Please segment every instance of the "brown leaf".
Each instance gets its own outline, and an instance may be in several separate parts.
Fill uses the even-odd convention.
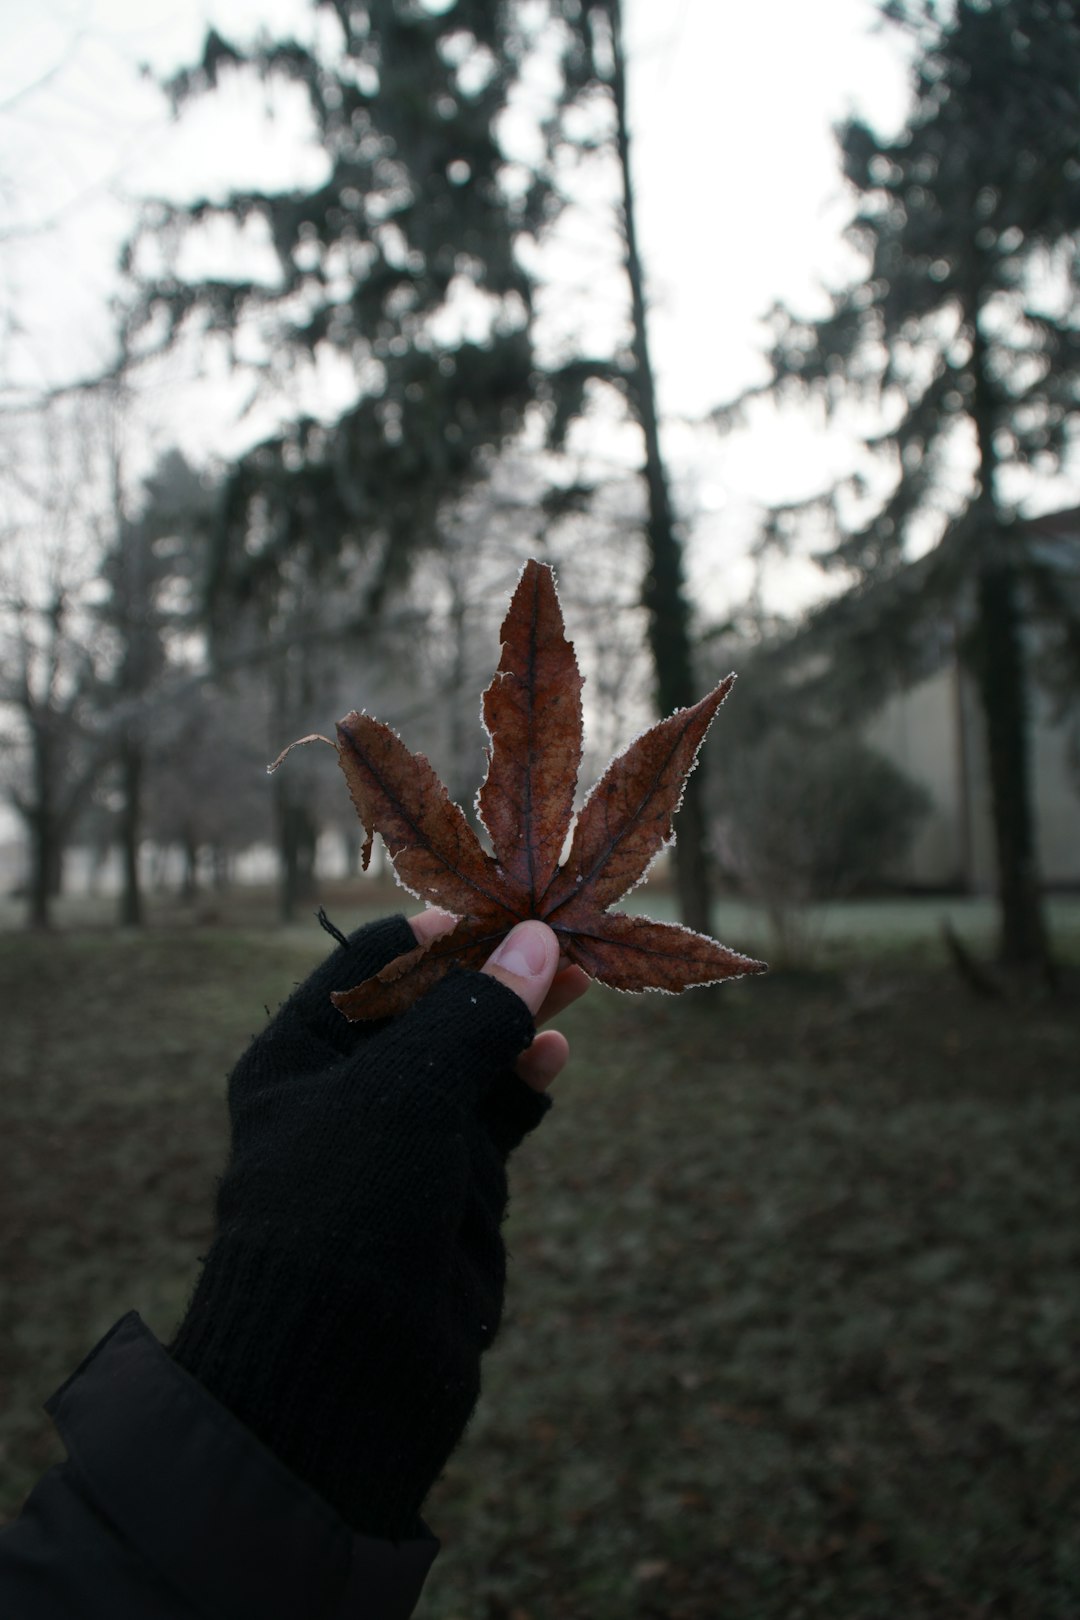
[[[734,675],[729,675],[715,690],[692,707],[680,710],[644,733],[612,762],[591,792],[582,809],[567,860],[546,896],[545,917],[550,919],[575,893],[587,893],[591,903],[601,911],[637,885],[660,850],[671,841],[673,817],[680,803],[686,781],[712,719],[734,683]]]
[[[378,974],[347,992],[332,992],[331,999],[346,1016],[353,1020],[389,1016],[436,984],[451,966],[481,967],[505,933],[507,927],[464,918],[451,930],[395,959]]]
[[[566,862],[558,865],[570,824],[582,746],[581,675],[565,633],[552,570],[532,560],[524,569],[504,621],[501,663],[484,697],[484,717],[490,739],[488,772],[478,795],[478,807],[495,853],[488,855],[424,756],[411,753],[391,729],[366,714],[353,712],[338,727],[339,759],[366,833],[365,866],[374,830],[379,832],[404,886],[459,917],[455,929],[397,958],[377,976],[332,999],[352,1019],[388,1016],[401,1011],[454,966],[480,967],[515,923],[531,916],[545,921],[557,932],[566,958],[600,981],[622,990],[657,989],[671,991],[764,970],[764,965],[677,925],[606,911],[641,879],[658,852],[671,841],[673,817],[709,726],[735,680],[730,675],[704,698],[647,730],[606,770],[582,808]]]
[[[502,628],[502,656],[495,676],[483,697],[483,716],[491,741],[488,772],[477,799],[479,814],[492,839],[495,858],[511,888],[524,899],[545,893],[555,872],[571,822],[582,747],[581,677],[571,643],[566,640],[552,570],[531,559],[526,565]]]
[[[424,754],[413,754],[389,727],[365,714],[353,712],[337,725],[339,758],[355,806],[366,830],[365,868],[374,829],[380,832],[401,883],[413,893],[462,916],[491,912],[517,919],[503,904],[503,889],[495,862],[484,852],[460,808],[452,800]]]
[[[623,991],[640,991],[651,988],[676,993],[689,987],[762,970],[761,964],[681,925],[659,922],[637,915],[597,912],[573,902],[561,912],[559,921],[551,920],[564,943],[565,955],[593,978]]]

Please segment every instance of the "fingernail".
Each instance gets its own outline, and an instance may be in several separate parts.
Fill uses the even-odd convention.
[[[537,977],[546,971],[548,964],[548,948],[546,938],[541,925],[526,921],[513,929],[491,959],[490,965],[499,967],[507,972],[523,979]]]

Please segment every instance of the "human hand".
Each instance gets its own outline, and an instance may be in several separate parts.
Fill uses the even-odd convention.
[[[537,1024],[547,1023],[583,995],[591,980],[580,967],[565,964],[559,956],[557,935],[543,922],[531,920],[518,925],[487,962],[483,969],[516,993],[528,1006]],[[545,1091],[562,1070],[569,1057],[569,1044],[561,1031],[546,1030],[536,1035],[530,1046],[516,1059],[515,1072],[535,1090]],[[450,913],[432,907],[408,920],[417,943],[425,943],[452,929],[456,920]]]
[[[543,1092],[567,1059],[566,1040],[554,1030],[536,1036],[534,1024],[582,994],[586,976],[559,967],[557,937],[539,921],[518,925],[481,973],[454,973],[397,1019],[352,1025],[331,1005],[330,992],[357,984],[449,919],[425,912],[410,925],[398,917],[362,929],[299,988],[241,1059],[229,1082],[232,1153],[219,1189],[217,1231],[187,1314],[170,1349],[173,1356],[356,1528],[396,1539],[415,1532],[421,1503],[460,1437],[479,1393],[479,1360],[500,1325],[505,1281],[505,1252],[499,1227],[507,1204],[505,1158],[551,1106]]]

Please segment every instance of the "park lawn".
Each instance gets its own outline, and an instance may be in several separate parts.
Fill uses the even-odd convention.
[[[1070,969],[1057,1000],[980,1001],[917,952],[665,998],[592,993],[563,1019],[576,1051],[551,1117],[516,1159],[508,1237],[513,1259],[506,1325],[486,1364],[486,1396],[426,1515],[445,1543],[418,1613],[425,1620],[852,1620],[997,1617],[1072,1620],[1080,1613],[1080,983]],[[201,930],[0,937],[0,995],[4,1009],[0,1098],[0,1512],[13,1513],[38,1472],[60,1454],[39,1404],[119,1314],[134,1306],[162,1336],[175,1324],[208,1238],[211,1195],[225,1149],[224,1075],[248,1036],[323,951],[315,927],[278,933]]]

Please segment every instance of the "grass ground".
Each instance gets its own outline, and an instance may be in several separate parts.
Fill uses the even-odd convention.
[[[1080,973],[1068,968],[1058,998],[980,1002],[940,966],[932,915],[927,932],[874,926],[854,950],[836,934],[817,973],[772,976],[672,1000],[591,993],[564,1018],[576,1054],[551,1117],[517,1157],[508,1237],[513,1257],[507,1324],[487,1363],[485,1398],[427,1513],[445,1545],[419,1612],[423,1620],[937,1620],[1076,1620],[1080,1607]],[[224,1153],[223,1078],[248,1035],[323,951],[315,928],[155,927],[142,936],[85,930],[42,940],[0,934],[0,1512],[14,1513],[29,1484],[59,1453],[39,1404],[117,1316],[134,1305],[161,1335],[179,1316],[206,1242],[213,1182]],[[727,925],[729,944],[758,944]]]

